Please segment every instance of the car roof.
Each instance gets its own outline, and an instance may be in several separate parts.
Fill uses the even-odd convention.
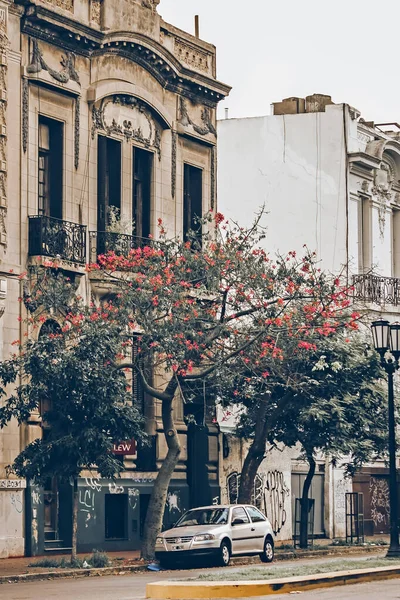
[[[245,506],[254,506],[248,503],[239,503],[237,504],[223,504],[213,505],[194,507],[188,510],[200,510],[215,509],[219,508],[226,509]]]

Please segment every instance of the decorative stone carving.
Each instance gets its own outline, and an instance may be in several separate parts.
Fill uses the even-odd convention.
[[[210,56],[206,51],[204,51],[199,48],[194,46],[179,38],[175,38],[174,45],[174,54],[181,62],[205,72],[208,72]]]
[[[100,27],[101,23],[101,0],[91,0],[90,3],[90,19],[92,23]]]
[[[74,81],[80,85],[79,75],[75,68],[75,55],[70,52],[66,52],[66,54],[61,57],[60,63],[63,68],[59,71],[54,70],[48,66],[44,59],[37,40],[33,38],[33,47],[31,61],[26,70],[31,74],[39,73],[43,70],[47,71],[53,79],[61,83],[66,84],[70,80]]]
[[[391,192],[394,179],[394,175],[390,166],[382,161],[380,168],[374,171],[374,183],[371,191],[375,199],[378,203],[378,211],[379,229],[381,237],[383,237],[384,233],[386,218],[387,206],[391,198]]]
[[[107,135],[115,134],[124,136],[126,141],[135,141],[141,143],[147,148],[151,147],[156,150],[159,160],[161,160],[161,141],[162,131],[160,127],[154,120],[146,104],[135,97],[131,96],[113,95],[115,96],[105,98],[101,101],[100,106],[93,106],[92,111],[92,139],[94,137],[96,130],[103,130]]]
[[[7,246],[7,207],[8,203],[7,196],[7,54],[9,44],[7,34],[7,7],[0,4],[0,247],[3,251]]]
[[[204,106],[201,115],[203,125],[199,125],[192,121],[190,117],[188,112],[186,100],[181,95],[180,100],[180,123],[185,126],[191,125],[196,133],[200,135],[206,135],[210,133],[217,137],[217,132],[211,120],[210,112],[209,108]]]
[[[176,188],[176,181],[177,159],[177,133],[174,131],[172,131],[171,160],[171,194],[173,199],[175,198]]]
[[[69,12],[74,12],[74,0],[41,0],[56,7],[60,8]]]
[[[157,7],[160,2],[160,0],[141,0],[141,5],[154,11],[155,11]]]
[[[369,181],[365,180],[363,180],[362,183],[361,188],[363,192],[368,193],[369,191]]]
[[[80,134],[80,96],[77,96],[75,103],[75,110],[74,133],[74,164],[76,170],[79,166],[79,156]]]
[[[215,204],[215,188],[216,180],[215,182],[216,176],[215,178],[216,172],[216,155],[215,146],[211,146],[211,154],[210,158],[211,162],[210,169],[210,206],[211,210],[214,210]]]
[[[28,145],[29,137],[29,85],[28,80],[24,77],[22,80],[22,140],[23,152],[26,153]]]

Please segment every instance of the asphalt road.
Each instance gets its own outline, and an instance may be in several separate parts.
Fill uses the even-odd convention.
[[[70,580],[56,580],[35,582],[20,584],[4,584],[0,586],[0,600],[143,600],[146,581],[154,580],[154,575],[143,574],[132,576],[120,576]],[[352,585],[308,592],[298,594],[299,599],[306,600],[400,600],[400,580],[390,580],[382,582]],[[262,599],[285,600],[298,596],[292,593],[290,594],[263,596]],[[261,600],[260,596],[251,600]],[[246,598],[236,600],[250,600]]]
[[[23,583],[0,584],[0,600],[144,600],[146,583],[168,579],[184,579],[198,576],[207,569],[161,572],[157,573],[149,572],[111,576],[70,579],[62,579],[38,581]],[[298,594],[300,600],[366,600],[400,600],[400,579],[382,582],[344,586]],[[229,573],[244,568],[235,566],[223,569],[213,569],[214,572],[223,572],[229,580]],[[262,598],[284,599],[288,600],[298,595],[293,593],[289,594],[266,596]],[[310,562],[307,560],[298,560],[296,564]],[[282,567],[287,566],[286,562],[281,563]]]

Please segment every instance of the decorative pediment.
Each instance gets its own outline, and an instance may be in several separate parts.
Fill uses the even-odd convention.
[[[160,160],[161,158],[161,143],[162,127],[154,117],[148,106],[141,100],[133,96],[127,95],[113,95],[102,99],[99,103],[95,104],[92,109],[92,137],[94,137],[96,130],[101,131],[108,135],[115,135],[123,137],[127,141],[133,141],[138,142],[147,148],[152,148],[156,150]]]

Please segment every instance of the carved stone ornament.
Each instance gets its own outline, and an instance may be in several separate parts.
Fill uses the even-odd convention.
[[[210,133],[217,137],[217,132],[211,120],[210,111],[209,107],[203,107],[201,115],[202,125],[197,124],[190,118],[187,107],[187,103],[185,99],[181,95],[180,100],[180,123],[185,126],[191,125],[194,131],[200,135],[206,135]]]
[[[0,10],[0,246],[4,251],[7,246],[7,208],[8,204],[7,193],[7,97],[8,77],[7,56],[9,44],[7,34],[7,25],[8,19],[7,8],[1,5]]]
[[[90,0],[90,18],[91,22],[100,27],[101,23],[101,0]]]
[[[70,52],[66,52],[61,58],[60,63],[62,67],[61,71],[56,71],[47,65],[44,59],[37,40],[33,38],[33,47],[31,61],[26,70],[28,74],[34,74],[39,73],[43,70],[47,71],[53,79],[61,83],[66,84],[71,80],[74,81],[80,85],[79,75],[75,68],[75,55]]]
[[[80,96],[77,96],[75,103],[75,111],[74,134],[74,164],[76,170],[79,166],[79,157],[80,135]]]
[[[214,210],[215,206],[215,198],[216,176],[216,153],[215,146],[212,146],[211,150],[211,154],[210,161],[211,159],[210,180],[210,184],[211,188],[210,193],[210,206],[211,210]]]
[[[28,145],[29,137],[29,84],[28,79],[24,77],[22,80],[22,140],[23,152],[26,153]]]
[[[391,199],[391,193],[394,177],[391,167],[387,164],[382,162],[380,168],[374,171],[374,183],[371,191],[373,196],[378,203],[378,215],[380,235],[383,239],[385,227],[387,207]]]
[[[148,8],[154,11],[155,11],[157,7],[160,2],[160,0],[141,0],[141,3],[143,7]]]
[[[54,6],[60,8],[69,12],[73,12],[74,10],[74,0],[45,0],[43,1]]]
[[[192,45],[181,39],[176,37],[174,43],[174,54],[180,61],[188,65],[207,73],[209,69],[209,60],[211,59],[211,55],[204,51]]]
[[[171,162],[171,194],[173,199],[175,198],[176,188],[176,182],[177,160],[177,133],[174,131],[172,131],[172,139]]]
[[[151,147],[156,150],[159,160],[161,160],[161,143],[162,129],[152,116],[146,104],[140,100],[132,96],[115,95],[103,99],[98,107],[93,105],[92,112],[92,139],[94,137],[96,130],[102,130],[108,135],[120,135],[124,137],[126,141],[135,141],[141,143],[147,148]]]

